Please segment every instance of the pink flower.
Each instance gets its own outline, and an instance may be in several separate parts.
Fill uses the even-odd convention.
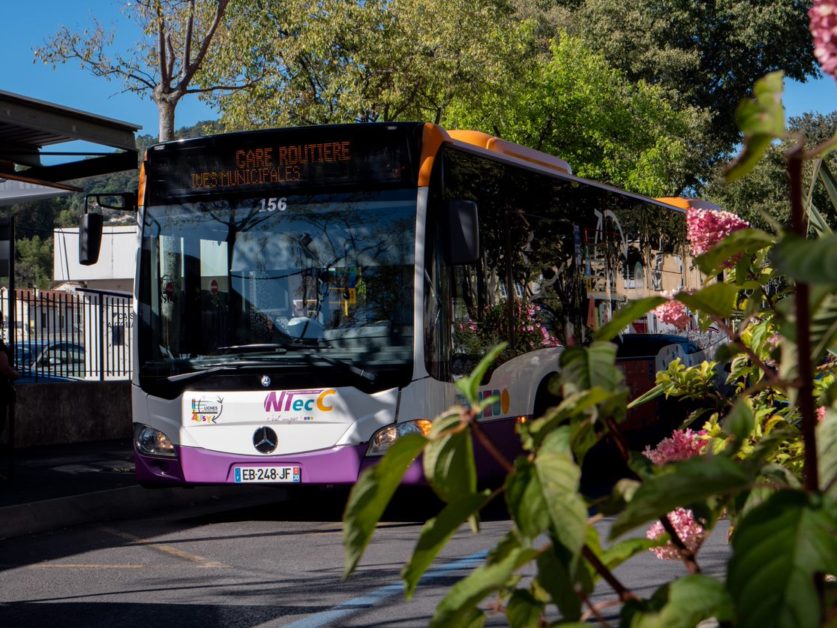
[[[826,412],[826,408],[825,406],[821,406],[816,409],[816,413],[817,421],[821,422],[825,420]]]
[[[705,253],[730,234],[738,230],[749,227],[749,223],[736,215],[726,211],[690,208],[687,212],[686,218],[687,222],[688,240],[690,241],[692,254],[698,256]]]
[[[697,552],[705,539],[706,533],[702,526],[696,521],[691,510],[678,507],[675,511],[668,513],[668,517],[678,536],[692,552]],[[659,559],[668,560],[677,560],[681,558],[678,549],[670,542],[669,542],[662,546],[650,549]],[[658,520],[646,531],[646,537],[650,539],[657,539],[666,533],[662,525]]]
[[[654,313],[659,321],[672,325],[679,330],[686,329],[690,321],[690,317],[687,309],[685,305],[679,301],[675,300],[670,300],[654,309]]]
[[[690,429],[685,430],[675,430],[670,438],[663,439],[652,451],[647,445],[642,454],[656,465],[662,465],[671,462],[685,460],[700,455],[708,443],[701,438],[701,434]]]
[[[825,73],[837,79],[837,4],[832,0],[814,0],[813,5],[809,11],[810,27],[814,42],[814,54]]]

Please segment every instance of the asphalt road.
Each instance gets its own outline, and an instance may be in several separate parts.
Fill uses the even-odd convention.
[[[501,509],[487,513],[479,536],[462,530],[434,564],[413,601],[406,601],[400,587],[399,572],[417,537],[421,518],[434,512],[435,505],[424,493],[407,492],[387,514],[358,571],[347,581],[340,581],[343,561],[339,498],[312,492],[275,504],[244,507],[235,503],[131,521],[83,526],[0,542],[0,626],[185,627],[280,626],[315,628],[322,626],[425,626],[442,596],[511,526]],[[649,554],[620,569],[616,574],[640,595],[648,595],[671,576],[686,575],[682,564],[658,560]],[[726,527],[722,523],[704,547],[701,563],[707,573],[722,574],[727,556]],[[488,625],[507,625],[502,616],[492,616]],[[596,596],[598,602],[610,597],[604,587]]]

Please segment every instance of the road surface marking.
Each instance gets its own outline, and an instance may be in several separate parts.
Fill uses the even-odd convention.
[[[196,564],[202,568],[225,568],[228,566],[216,561],[210,560],[198,555],[190,553],[167,544],[155,543],[132,534],[108,527],[100,527],[101,530],[112,535],[170,556],[191,562]]]
[[[86,563],[62,563],[44,562],[31,565],[28,567],[39,569],[59,569],[63,568],[70,569],[140,569],[145,568],[145,564],[108,564]]]
[[[287,625],[285,628],[318,628],[340,620],[357,613],[371,608],[385,599],[401,594],[404,590],[404,584],[399,582],[383,586],[366,595],[353,598],[336,605],[332,609],[314,614]],[[445,576],[454,571],[476,567],[483,561],[488,554],[487,549],[465,557],[439,566],[424,573],[420,580],[420,584]]]

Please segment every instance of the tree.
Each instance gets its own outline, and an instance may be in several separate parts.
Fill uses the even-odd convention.
[[[252,46],[242,49],[227,46],[228,38],[240,27],[227,16],[230,0],[136,0],[125,7],[139,27],[144,37],[126,55],[118,52],[113,57],[106,52],[114,43],[115,33],[109,32],[94,18],[93,29],[75,33],[65,26],[44,46],[35,50],[35,57],[53,66],[70,61],[76,61],[92,74],[108,79],[121,78],[127,91],[150,95],[159,111],[159,141],[174,139],[176,106],[186,94],[208,95],[220,91],[234,91],[248,88],[258,81],[259,73],[241,59],[251,53]],[[203,65],[216,56],[226,59],[225,72],[215,72],[216,82],[208,83],[202,79]],[[241,68],[252,70],[242,72]]]
[[[786,227],[791,223],[787,199],[790,193],[785,155],[793,140],[789,139],[771,146],[762,160],[754,167],[749,176],[731,183],[725,183],[721,167],[717,168],[714,175],[707,183],[704,194],[705,198],[746,219],[754,227],[769,230],[776,224]],[[833,137],[837,129],[837,112],[825,115],[810,113],[788,119],[788,130],[792,138],[803,137],[809,148]],[[824,216],[832,227],[837,227],[837,206],[831,200],[822,183],[818,182],[814,187],[812,199],[814,205]],[[837,157],[833,153],[825,159],[832,173],[837,174]],[[806,186],[810,186],[812,169],[809,165],[806,169]]]
[[[303,124],[420,119],[439,121],[453,98],[462,91],[479,89],[497,69],[499,41],[494,33],[514,27],[507,5],[499,0],[453,0],[444,3],[437,0],[325,0],[314,4],[301,0],[290,0],[282,5],[282,12],[247,4],[230,7],[237,21],[248,26],[238,32],[232,46],[245,45],[260,33],[271,33],[272,41],[251,58],[251,72],[264,68],[265,78],[252,90],[221,96],[219,103],[225,127],[233,129]],[[209,65],[213,68],[227,61],[218,56]]]
[[[552,44],[547,54],[533,57],[515,49],[526,39],[522,34],[513,33],[508,41],[507,63],[503,72],[488,78],[488,86],[482,90],[462,90],[442,119],[447,126],[482,129],[518,143],[561,156],[571,164],[575,173],[584,177],[609,181],[630,190],[653,196],[667,195],[683,186],[696,162],[692,147],[706,127],[706,116],[690,107],[675,109],[665,91],[642,81],[631,83],[623,73],[613,68],[578,38],[562,34]]]
[[[783,70],[788,77],[799,80],[817,74],[808,27],[807,11],[811,4],[809,0],[736,0],[722,2],[701,0],[651,0],[644,2],[626,3],[622,0],[556,0],[553,4],[561,5],[566,10],[553,19],[563,28],[583,39],[590,47],[604,55],[610,64],[622,70],[631,82],[644,80],[668,91],[671,97],[711,113],[711,132],[706,149],[706,165],[715,162],[734,147],[739,138],[734,113],[739,102],[748,95],[755,80],[770,71]],[[706,173],[696,172],[695,183]],[[526,5],[543,3],[518,1]]]

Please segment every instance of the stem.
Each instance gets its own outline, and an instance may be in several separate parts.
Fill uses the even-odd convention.
[[[796,283],[795,295],[796,319],[795,323],[797,340],[798,366],[800,381],[797,401],[802,419],[802,428],[804,448],[804,474],[806,491],[813,492],[818,490],[819,484],[815,432],[816,422],[813,389],[813,376],[810,334],[810,293],[808,283]],[[796,233],[804,238],[807,230],[804,209],[802,205],[802,163],[803,153],[801,148],[797,147],[788,154],[788,169],[791,187],[791,208],[792,228]]]
[[[669,520],[667,516],[663,516],[659,520],[670,537],[671,542],[677,547],[689,573],[693,574],[701,572],[694,553],[686,546]],[[629,448],[612,417],[607,417],[605,420],[608,429],[613,436],[620,452],[626,463],[629,461]],[[629,469],[629,473],[636,479],[641,480],[637,474]]]
[[[635,595],[620,582],[607,566],[603,564],[591,549],[586,544],[582,548],[582,555],[594,568],[619,596],[619,600],[623,603],[633,599],[637,599]]]
[[[672,524],[667,514],[659,519],[663,527],[670,537],[671,542],[678,548],[680,555],[690,574],[697,574],[702,572],[697,562],[694,552],[688,548],[679,536],[676,530]]]

